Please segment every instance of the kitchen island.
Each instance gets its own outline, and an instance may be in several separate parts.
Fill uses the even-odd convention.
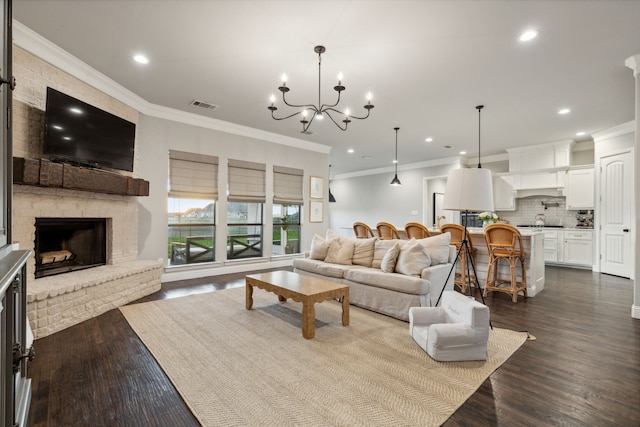
[[[544,247],[544,232],[534,229],[519,229],[522,236],[523,247],[525,254],[526,279],[527,283],[527,297],[533,297],[544,289],[545,280]],[[476,271],[480,285],[484,290],[489,262],[489,254],[482,228],[478,228],[468,227],[468,237],[476,252]],[[510,280],[510,270],[505,262],[499,262],[498,277],[503,280]],[[521,271],[518,262],[518,281],[521,277]],[[439,234],[439,230],[429,230],[434,234]]]

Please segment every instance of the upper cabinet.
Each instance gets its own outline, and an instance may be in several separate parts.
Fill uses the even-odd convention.
[[[594,209],[595,203],[595,177],[594,168],[586,168],[582,169],[573,169],[566,172],[566,210],[575,210]]]
[[[493,182],[494,211],[515,211],[516,209],[515,191],[511,181],[512,176],[503,176],[493,175]]]
[[[569,168],[571,161],[571,148],[574,143],[572,140],[559,142],[525,147],[520,147],[507,149],[509,160],[509,171],[516,173],[549,169],[556,169]]]

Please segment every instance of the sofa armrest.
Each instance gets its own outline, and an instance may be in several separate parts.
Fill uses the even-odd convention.
[[[426,326],[434,324],[439,323],[447,322],[447,316],[446,312],[443,308],[437,307],[411,307],[409,310],[409,316],[410,328],[414,326]]]
[[[474,330],[469,324],[453,323],[439,323],[437,324],[432,324],[429,328],[428,334],[430,343],[434,348],[439,347],[474,344],[477,343],[476,335]]]

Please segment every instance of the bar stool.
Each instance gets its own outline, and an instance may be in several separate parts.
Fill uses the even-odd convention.
[[[459,287],[461,293],[466,294],[470,282],[477,287],[480,287],[474,271],[467,265],[467,252],[465,246],[461,244],[464,234],[464,227],[458,224],[445,224],[440,227],[441,232],[444,233],[449,232],[451,235],[451,240],[450,244],[456,246],[456,250],[460,252],[460,264],[459,262],[460,272],[456,271],[454,281],[454,285]],[[473,246],[468,234],[467,236],[467,242],[469,249],[470,255],[474,265],[477,265],[476,258],[476,250]]]
[[[408,239],[414,238],[419,239],[430,237],[431,235],[427,227],[420,223],[416,222],[410,222],[404,225],[404,229]]]
[[[376,226],[377,231],[379,239],[384,240],[400,239],[399,233],[395,227],[395,226],[387,222],[379,222]]]
[[[484,229],[484,234],[490,257],[485,288],[484,291],[484,296],[493,291],[504,292],[511,295],[513,303],[517,303],[518,293],[522,292],[525,297],[527,296],[526,275],[526,271],[523,247],[521,233],[512,225],[495,223],[488,226]],[[507,261],[510,271],[510,281],[498,279],[499,261],[501,260]],[[521,267],[521,280],[518,282],[517,271],[517,262],[520,261]]]
[[[361,222],[354,222],[353,227],[354,232],[356,238],[366,238],[375,237],[373,232],[371,228],[365,223]]]

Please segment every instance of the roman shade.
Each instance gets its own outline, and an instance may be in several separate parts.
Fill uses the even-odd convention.
[[[171,150],[169,152],[169,197],[176,198],[199,199],[203,199],[218,200],[218,166],[219,160],[217,156],[211,156],[207,155]]]
[[[228,189],[228,200],[234,202],[265,202],[266,197],[265,190],[266,166],[263,164],[239,160],[229,159],[228,164]]]
[[[303,180],[304,170],[292,168],[277,166],[273,166],[274,180],[274,203],[279,204],[303,204]]]

